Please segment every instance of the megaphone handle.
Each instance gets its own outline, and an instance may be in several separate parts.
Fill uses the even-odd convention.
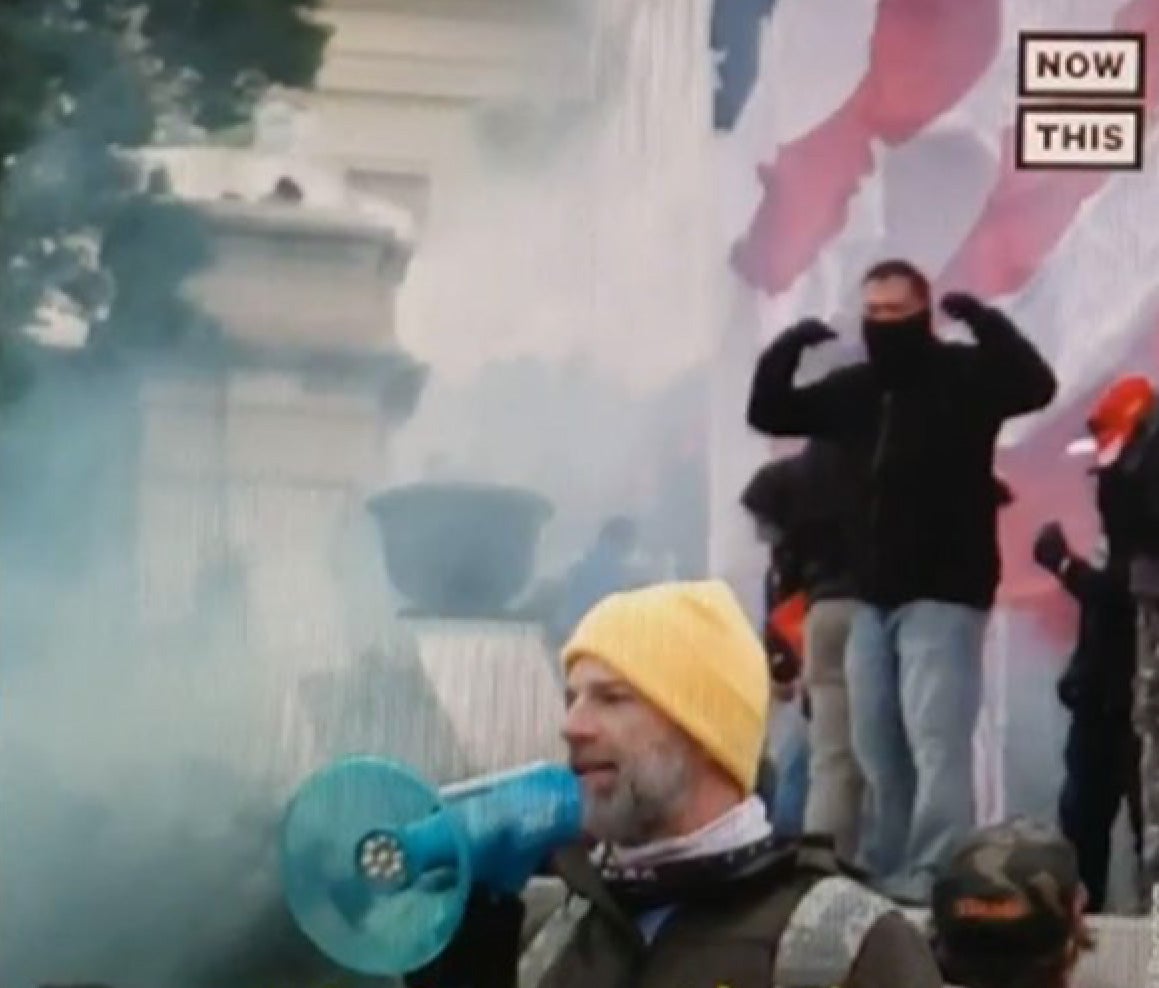
[[[452,814],[441,808],[425,819],[406,827],[402,834],[402,842],[407,871],[413,879],[423,874],[446,868],[458,867],[458,842],[455,830],[457,824]]]
[[[401,982],[408,988],[476,986],[480,988],[505,988],[518,984],[521,936],[526,910],[524,903],[518,896],[499,895],[475,886],[470,892],[462,922],[442,953],[425,967],[408,972]]]

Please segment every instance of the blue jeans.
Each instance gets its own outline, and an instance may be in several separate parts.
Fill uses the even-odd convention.
[[[777,781],[773,802],[773,825],[777,836],[792,837],[801,835],[804,829],[805,808],[810,783],[809,770],[810,751],[806,724],[794,704],[778,712],[778,716],[790,720],[780,737],[776,751]]]
[[[982,696],[982,646],[989,612],[954,604],[922,600],[889,612],[863,605],[853,618],[846,653],[846,672],[850,694],[852,743],[868,789],[869,815],[859,863],[877,877],[884,892],[917,903],[927,903],[934,873],[975,825],[973,738]]]

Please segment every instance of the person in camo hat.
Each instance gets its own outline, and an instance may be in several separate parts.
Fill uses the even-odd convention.
[[[979,830],[965,841],[936,878],[932,895],[932,916],[935,953],[947,982],[961,988],[1067,988],[1082,953],[1093,948],[1093,939],[1084,919],[1086,893],[1079,876],[1077,856],[1073,847],[1054,828],[1023,818]]]

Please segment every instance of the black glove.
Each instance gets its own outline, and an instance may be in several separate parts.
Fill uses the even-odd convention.
[[[1071,554],[1069,545],[1061,525],[1057,522],[1051,522],[1042,528],[1034,541],[1033,554],[1036,563],[1053,574],[1058,575]]]
[[[981,313],[985,306],[975,297],[966,293],[947,293],[942,300],[942,308],[946,315],[956,321],[968,322],[975,316]]]
[[[525,913],[525,905],[520,897],[493,893],[475,886],[470,895],[463,921],[448,947],[433,961],[425,967],[406,976],[404,982],[407,988],[516,988],[518,981],[518,968],[521,931]]]
[[[837,339],[839,335],[819,319],[807,319],[793,325],[781,335],[780,340],[790,341],[803,349],[816,346]]]

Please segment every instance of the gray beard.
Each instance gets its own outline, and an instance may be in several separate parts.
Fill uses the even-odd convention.
[[[610,795],[589,799],[585,810],[585,823],[588,833],[598,841],[629,847],[637,847],[651,842],[675,813],[682,798],[686,795],[690,773],[688,752],[666,746],[645,750],[632,763],[621,766],[615,789]]]

